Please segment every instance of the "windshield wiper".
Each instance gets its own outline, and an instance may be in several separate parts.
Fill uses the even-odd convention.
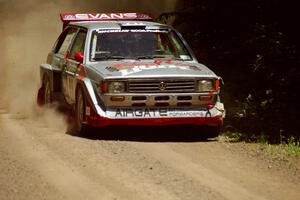
[[[142,56],[138,56],[134,58],[139,59],[146,59],[161,58],[167,58],[170,56],[164,55],[144,55]]]
[[[185,61],[187,59],[183,59],[179,57],[177,57],[170,55],[143,55],[145,56],[140,56],[134,57],[138,60],[139,59],[147,59],[160,58],[164,58],[168,59],[181,61]]]
[[[175,57],[174,59],[180,61],[185,61],[185,60],[179,57]]]
[[[116,56],[106,55],[104,56],[98,56],[93,59],[96,60],[117,60],[126,59],[126,57],[122,56]]]

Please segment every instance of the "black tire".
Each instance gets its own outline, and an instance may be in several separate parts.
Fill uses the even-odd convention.
[[[44,90],[43,88],[43,106],[50,107],[52,103],[53,99],[53,96],[51,90],[50,82],[48,78],[45,78],[43,86]]]
[[[219,136],[220,132],[220,127],[218,126],[191,126],[190,128],[190,132],[196,137],[201,139],[202,140],[207,140],[209,138],[214,138]]]
[[[214,138],[218,137],[221,131],[221,128],[218,126],[205,126],[204,129],[204,133],[207,139],[208,138]]]
[[[76,135],[81,136],[87,136],[89,130],[87,125],[83,124],[83,121],[85,121],[86,113],[86,109],[85,111],[86,105],[85,100],[83,94],[83,90],[80,88],[78,88],[76,95],[75,112],[75,129]]]

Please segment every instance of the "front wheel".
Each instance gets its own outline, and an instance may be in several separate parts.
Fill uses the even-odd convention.
[[[191,132],[194,134],[196,134],[196,136],[201,138],[202,139],[214,138],[219,136],[221,130],[220,126],[209,126],[205,125],[207,126],[193,126],[189,128],[191,128]]]
[[[205,126],[204,129],[204,133],[207,139],[208,138],[213,138],[218,137],[221,131],[221,130],[220,126]]]

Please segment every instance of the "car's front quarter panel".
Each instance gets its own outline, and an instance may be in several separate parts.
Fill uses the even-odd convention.
[[[83,81],[91,107],[87,110],[93,110],[95,115],[104,118],[114,120],[128,120],[154,118],[163,118],[168,121],[171,118],[176,118],[174,123],[181,124],[178,121],[181,117],[186,118],[194,117],[205,118],[209,117],[216,118],[216,124],[220,125],[221,122],[224,115],[224,108],[219,99],[219,90],[212,92],[204,92],[200,93],[195,91],[191,92],[159,92],[153,93],[149,92],[137,93],[127,91],[123,93],[119,93],[115,94],[111,93],[103,93],[101,89],[103,82],[111,81],[115,80],[128,82],[133,81],[156,80],[160,81],[171,80],[185,80],[189,79],[193,81],[203,78],[208,78],[213,80],[217,80],[220,78],[203,65],[198,65],[202,74],[198,74],[198,76],[193,75],[193,70],[189,76],[185,77],[179,74],[168,77],[166,74],[162,76],[153,76],[153,73],[148,73],[150,76],[144,74],[139,76],[130,75],[132,76],[116,74],[107,71],[107,66],[112,64],[116,65],[116,62],[98,62],[97,67],[93,65],[86,65],[87,76]],[[120,96],[125,98],[121,101],[113,101],[114,97],[120,97]],[[90,115],[94,120],[95,116],[89,112]],[[203,120],[200,122],[206,124]],[[192,66],[196,66],[194,62]],[[101,126],[101,124],[97,124],[97,126]]]

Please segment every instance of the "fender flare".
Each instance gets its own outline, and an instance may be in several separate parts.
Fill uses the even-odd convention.
[[[40,88],[38,89],[37,98],[37,103],[39,106],[43,106],[44,104],[44,88],[45,82],[47,79],[50,83],[51,92],[53,89],[53,84],[52,86],[53,78],[53,69],[51,65],[47,64],[41,64],[40,67]]]
[[[78,77],[77,82],[75,93],[76,97],[77,95],[78,90],[80,87],[83,91],[84,97],[87,104],[88,105],[98,114],[102,116],[106,115],[105,114],[105,111],[100,106],[97,99],[94,87],[90,79],[86,78],[82,78]]]
[[[59,82],[53,80],[55,79],[54,74],[55,73],[61,73],[62,71],[62,69],[56,67],[49,64],[41,64],[40,67],[40,75],[41,81],[40,79],[41,85],[42,88],[45,78],[46,77],[48,77],[49,78],[51,91],[53,91],[55,87],[54,88],[55,84],[54,86],[55,83],[59,84]]]

